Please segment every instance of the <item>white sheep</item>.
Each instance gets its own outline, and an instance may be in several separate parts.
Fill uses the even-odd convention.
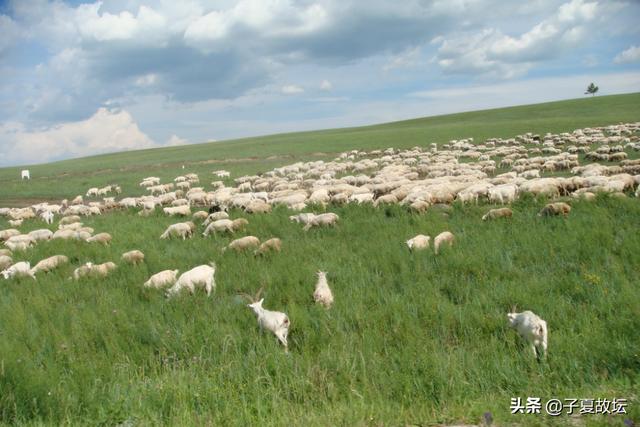
[[[20,227],[22,224],[24,220],[22,219],[18,219],[20,220],[10,220],[8,221],[11,226],[14,227]]]
[[[112,262],[106,262],[102,264],[95,264],[88,262],[80,267],[75,269],[73,275],[73,279],[77,280],[83,277],[91,275],[98,277],[106,277],[109,272],[117,268],[116,264]]]
[[[262,290],[262,288],[254,299],[250,299],[251,303],[246,306],[251,308],[256,316],[261,331],[265,329],[270,330],[277,338],[284,347],[287,352],[288,344],[287,339],[290,326],[290,322],[288,317],[285,313],[267,310],[262,307],[264,298],[257,300]]]
[[[153,288],[158,289],[175,284],[179,270],[165,270],[160,272],[153,275],[145,282],[143,286],[147,288]]]
[[[449,231],[445,231],[436,236],[434,240],[434,250],[436,255],[437,253],[438,255],[440,246],[445,242],[449,244],[450,248],[453,244],[455,239],[454,235],[450,232]]]
[[[70,224],[78,222],[82,221],[81,220],[80,216],[76,215],[68,215],[70,216],[66,216],[60,219],[59,224],[60,225]]]
[[[178,223],[170,225],[160,237],[160,239],[167,239],[171,237],[180,237],[184,240],[188,238],[192,237],[193,233],[196,229],[195,223],[189,221],[188,222]]]
[[[521,337],[529,344],[533,352],[535,357],[546,357],[547,352],[548,336],[547,323],[531,311],[525,311],[517,314],[514,307],[513,311],[507,314],[509,325],[516,330]]]
[[[318,278],[313,295],[315,302],[320,304],[328,308],[333,304],[334,298],[331,290],[328,284],[326,277],[326,272],[318,271],[317,274]]]
[[[169,207],[163,208],[163,212],[168,215],[171,216],[187,216],[191,215],[191,211],[189,206],[187,204],[183,206]]]
[[[270,251],[280,252],[282,243],[280,238],[271,238],[262,243],[258,249],[254,253],[254,255],[263,255]]]
[[[207,219],[205,220],[203,224],[205,227],[209,225],[212,222],[223,219],[228,219],[229,217],[228,213],[224,211],[218,211],[220,212],[215,212],[208,215]]]
[[[171,288],[168,289],[167,293],[167,297],[173,296],[180,292],[183,289],[188,289],[192,295],[193,294],[196,286],[204,288],[208,297],[216,287],[215,278],[216,264],[212,262],[208,265],[200,265],[182,274]]]
[[[300,213],[300,214],[289,216],[289,220],[293,222],[305,224],[305,225],[309,223],[315,216],[315,214],[313,213]]]
[[[48,224],[52,224],[54,219],[54,213],[50,211],[45,211],[40,214],[41,219]]]
[[[249,223],[245,218],[239,218],[234,220],[224,219],[218,220],[213,222],[209,224],[203,233],[203,236],[206,237],[213,232],[220,232],[227,231],[232,233],[240,229]]]
[[[109,245],[112,239],[112,237],[109,233],[105,233],[103,232],[91,237],[84,239],[86,242],[93,243],[99,243],[105,245]]]
[[[497,209],[492,209],[489,211],[483,216],[482,215],[482,220],[485,221],[488,219],[504,218],[508,218],[512,217],[513,213],[511,209],[507,208],[501,208]]]
[[[0,273],[5,279],[9,279],[15,277],[22,277],[27,276],[32,278],[36,281],[36,278],[34,274],[31,270],[29,262],[23,262],[19,262],[4,270]]]
[[[28,235],[34,239],[36,241],[41,241],[48,240],[52,239],[54,233],[51,230],[47,229],[37,229],[39,230],[34,230],[28,233]]]
[[[334,213],[323,213],[325,214],[320,214],[313,217],[303,228],[304,231],[308,231],[311,227],[328,226],[335,226],[340,217]]]
[[[131,250],[133,251],[129,251],[122,254],[121,259],[125,262],[132,263],[130,264],[136,265],[140,263],[144,262],[144,257],[145,259],[144,253],[139,250]]]
[[[420,234],[406,241],[406,243],[410,250],[420,250],[428,248],[430,243],[430,236]]]
[[[257,247],[260,245],[260,241],[257,237],[253,236],[246,236],[232,241],[227,247],[223,248],[223,252],[228,249],[232,249],[238,252],[248,249]]]
[[[1,271],[9,267],[13,264],[13,262],[12,258],[8,255],[3,254],[1,255],[0,256],[0,271]]]
[[[21,233],[19,230],[15,229],[6,229],[4,230],[0,230],[0,241],[4,241],[14,236],[20,235]]]
[[[63,255],[55,255],[48,258],[42,260],[37,263],[31,270],[33,274],[41,272],[49,272],[56,268],[69,262],[68,257]]]

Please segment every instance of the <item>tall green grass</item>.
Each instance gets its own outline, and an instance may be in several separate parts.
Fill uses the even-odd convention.
[[[448,213],[433,209],[423,216],[411,215],[398,205],[377,209],[359,205],[331,209],[341,217],[338,227],[305,231],[288,221],[286,208],[267,215],[246,216],[250,223],[243,235],[256,235],[263,240],[275,236],[283,239],[283,252],[261,258],[219,250],[231,240],[226,236],[167,241],[157,238],[173,220],[159,215],[144,219],[128,211],[86,219],[84,223],[114,236],[111,247],[76,242],[46,241],[15,258],[34,262],[54,254],[68,254],[72,264],[48,275],[0,282],[0,422],[5,424],[132,425],[426,425],[432,423],[477,422],[489,410],[499,424],[566,425],[567,419],[530,415],[510,416],[509,398],[533,396],[547,398],[621,397],[630,399],[629,417],[639,420],[638,394],[640,374],[640,289],[638,285],[640,243],[637,234],[640,206],[636,200],[601,197],[595,203],[576,202],[568,219],[536,217],[545,200],[525,198],[515,203],[513,219],[485,223],[479,219],[489,206],[456,206]],[[149,275],[166,268],[185,270],[215,260],[217,291],[208,299],[203,292],[167,300],[161,292],[141,288]],[[545,318],[549,326],[549,358],[538,363],[506,323],[506,312],[513,303]],[[291,319],[290,352],[285,354],[273,336],[259,331],[255,317],[237,293],[254,291],[265,284],[265,308],[285,311]],[[118,261],[121,253],[136,248],[146,253],[146,263],[138,267],[121,264],[107,279],[67,280],[75,266],[87,261]],[[433,236],[447,229],[457,235],[454,247],[435,257],[432,251],[410,253],[403,241],[421,232]],[[329,311],[315,305],[311,297],[317,270],[326,270],[336,301]],[[34,220],[25,224],[24,231],[44,226]],[[584,418],[593,424],[608,423],[604,418]],[[611,420],[620,426],[623,417]]]

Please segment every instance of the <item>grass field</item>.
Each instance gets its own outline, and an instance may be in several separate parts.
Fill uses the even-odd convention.
[[[197,173],[208,181],[212,170],[222,168],[232,171],[232,176],[262,172],[303,159],[332,159],[336,153],[349,149],[405,148],[432,143],[444,143],[451,139],[474,137],[477,142],[490,137],[510,137],[530,131],[538,133],[571,131],[581,127],[606,125],[621,122],[634,122],[640,120],[640,93],[590,98],[431,117],[365,127],[285,134],[168,148],[117,153],[64,161],[29,167],[33,179],[29,182],[20,182],[20,171],[23,167],[0,168],[0,205],[20,205],[24,199],[62,199],[86,193],[88,188],[116,183],[121,185],[124,195],[140,195],[138,184],[143,176],[160,176],[165,183],[185,171]]]
[[[55,254],[69,255],[72,264],[37,279],[0,280],[0,423],[24,425],[318,425],[424,425],[480,422],[483,412],[490,411],[498,425],[568,425],[568,418],[509,414],[510,398],[628,398],[627,416],[604,417],[584,416],[577,422],[588,425],[623,425],[625,417],[640,422],[640,285],[640,240],[638,236],[640,205],[637,199],[601,196],[594,202],[572,202],[573,209],[568,219],[536,217],[545,200],[523,197],[513,205],[514,217],[507,221],[482,222],[480,218],[490,206],[454,206],[448,214],[436,208],[417,216],[396,205],[378,209],[367,206],[329,207],[341,217],[338,227],[305,232],[287,219],[290,212],[282,207],[267,215],[230,214],[250,220],[245,234],[265,239],[276,235],[283,240],[283,252],[262,258],[220,251],[230,237],[165,241],[157,237],[175,220],[158,214],[145,219],[129,211],[84,219],[84,224],[113,235],[111,247],[59,240],[40,243],[15,259],[34,262]],[[97,183],[119,182],[129,194],[141,194],[137,181],[151,173],[169,179],[181,172],[180,162],[221,158],[260,157],[251,161],[189,165],[188,170],[206,174],[216,168],[253,172],[292,162],[293,158],[316,158],[312,152],[335,153],[349,148],[402,147],[463,137],[511,136],[525,131],[554,132],[590,125],[640,120],[640,95],[634,94],[431,118],[351,130],[315,132],[240,141],[236,152],[231,142],[191,146],[180,149],[118,154],[31,167],[35,179],[21,187],[11,176],[17,168],[0,170],[0,199],[52,198],[74,195]],[[202,292],[167,300],[162,293],[141,288],[148,275],[167,268],[186,269],[212,261],[218,264],[216,293],[208,299]],[[506,311],[513,305],[539,313],[549,324],[549,359],[538,363],[506,323]],[[259,331],[255,317],[236,293],[253,292],[265,284],[265,308],[285,311],[291,319],[290,352],[285,354],[273,336]],[[432,251],[409,253],[403,241],[419,233],[433,236],[448,229],[457,236],[456,245],[436,257]],[[73,268],[86,261],[117,261],[118,269],[106,279],[68,280]],[[337,302],[329,311],[315,306],[312,297],[316,270],[325,270]],[[136,248],[146,253],[145,265],[134,267],[119,263],[121,253]],[[44,227],[39,221],[26,221],[22,232]],[[0,230],[9,225],[0,217]],[[50,182],[38,176],[57,176]],[[264,152],[254,151],[264,142]]]

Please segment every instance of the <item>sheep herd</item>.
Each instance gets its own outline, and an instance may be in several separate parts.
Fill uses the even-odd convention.
[[[333,212],[300,212],[307,209],[320,210],[343,204],[400,205],[419,215],[439,204],[487,202],[507,206],[526,193],[558,200],[549,202],[537,215],[570,215],[572,198],[591,200],[604,191],[623,198],[628,194],[640,195],[640,159],[630,160],[627,152],[640,151],[640,122],[574,130],[570,133],[536,135],[529,133],[507,139],[491,138],[477,145],[471,138],[404,150],[393,149],[365,151],[351,150],[330,161],[299,162],[256,175],[241,176],[231,180],[229,171],[213,171],[212,175],[219,179],[211,182],[209,191],[200,185],[200,177],[193,173],[176,177],[173,182],[161,183],[160,177],[145,177],[139,184],[140,189],[148,194],[116,200],[110,193],[121,194],[122,188],[115,184],[91,188],[84,194],[58,204],[42,203],[22,208],[0,208],[0,216],[6,216],[12,228],[0,230],[0,239],[7,249],[0,250],[0,271],[5,279],[21,276],[35,278],[70,262],[66,255],[55,255],[40,261],[32,268],[27,261],[13,261],[13,256],[43,241],[54,239],[71,239],[93,244],[110,245],[113,236],[106,232],[94,233],[94,229],[83,224],[82,218],[119,209],[136,209],[139,216],[149,217],[160,209],[164,215],[186,219],[169,226],[158,238],[165,240],[195,238],[199,226],[204,239],[219,233],[235,234],[242,231],[249,223],[246,218],[229,218],[234,209],[250,214],[268,214],[274,206],[282,205],[295,212],[288,220],[302,225],[305,232],[315,227],[337,226],[341,218]],[[193,293],[196,288],[203,288],[209,296],[215,288],[216,264],[195,266],[178,276],[179,270],[169,269],[154,274],[144,284],[145,288],[159,289],[168,288],[166,296],[173,296],[185,289]],[[508,314],[509,323],[534,347],[536,355],[546,352],[546,323],[532,312],[518,313]],[[260,326],[273,332],[286,348],[290,323],[286,314],[264,309],[260,298],[250,297],[250,307],[256,315]],[[257,236],[243,236],[232,241],[221,250],[252,251],[256,256],[281,251],[283,243],[277,236],[261,242]],[[72,279],[79,280],[87,276],[104,277],[118,267],[113,261],[100,264],[88,262],[73,270]],[[329,309],[334,300],[324,272],[319,272],[313,299]],[[27,221],[40,221],[52,226],[56,216],[60,216],[57,230],[43,228],[24,234],[17,229]],[[429,248],[431,236],[419,234],[405,242],[411,252]],[[433,239],[434,251],[437,255],[443,245],[452,246],[455,240],[453,232],[444,231]],[[513,217],[513,212],[508,206],[487,210],[482,221]],[[136,265],[145,262],[144,252],[136,249],[122,254],[121,262]],[[580,164],[580,155],[588,163]]]

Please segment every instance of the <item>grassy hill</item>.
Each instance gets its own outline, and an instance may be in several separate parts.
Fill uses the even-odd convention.
[[[20,199],[47,198],[59,199],[85,193],[88,188],[116,183],[121,185],[125,194],[139,194],[138,183],[142,177],[152,174],[159,176],[166,182],[181,173],[194,172],[208,179],[211,170],[221,168],[229,170],[235,175],[260,172],[301,159],[327,159],[346,149],[369,149],[390,147],[404,148],[436,142],[441,143],[453,139],[472,137],[479,141],[491,137],[511,137],[529,131],[539,133],[570,131],[577,128],[640,120],[640,93],[597,97],[430,117],[363,127],[283,134],[193,145],[116,153],[69,160],[29,167],[33,178],[30,182],[20,182],[20,167],[0,168],[0,204],[20,204]]]
[[[478,423],[487,410],[498,425],[623,425],[625,418],[640,421],[640,285],[640,241],[638,237],[639,199],[599,195],[595,202],[573,200],[569,218],[543,218],[536,215],[547,200],[524,196],[512,205],[513,219],[483,222],[480,217],[492,206],[454,204],[449,212],[433,207],[422,215],[411,214],[403,206],[329,206],[341,218],[337,227],[306,231],[288,220],[289,210],[279,206],[271,214],[249,215],[234,209],[230,217],[247,217],[249,224],[243,233],[167,241],[158,238],[169,224],[180,221],[158,213],[143,219],[133,209],[83,219],[84,224],[114,237],[110,246],[74,241],[49,240],[14,256],[14,260],[35,263],[54,254],[68,255],[71,264],[33,279],[0,279],[0,425],[67,425],[382,426]],[[31,167],[35,179],[25,184],[15,180],[16,168],[1,169],[0,206],[34,197],[58,198],[85,192],[89,186],[118,182],[128,194],[142,194],[137,182],[145,175],[160,175],[166,182],[181,172],[196,171],[203,177],[221,166],[237,173],[262,171],[297,159],[324,158],[350,148],[405,147],[463,137],[511,136],[518,133],[572,130],[578,127],[640,120],[639,93],[445,116],[360,128],[281,135],[185,147],[105,155]],[[510,400],[515,399],[627,398],[627,415],[578,417],[511,414]],[[208,299],[202,291],[166,300],[162,292],[141,287],[150,275],[165,269],[185,270],[213,261],[217,264],[215,293]],[[506,322],[506,313],[513,304],[544,317],[549,326],[549,357],[539,363]],[[265,284],[265,308],[286,312],[292,321],[287,354],[272,335],[261,331],[238,291],[253,292]],[[240,235],[254,235],[263,240],[276,236],[283,240],[283,252],[258,258],[249,253],[221,252],[221,248]],[[403,242],[419,233],[434,236],[447,229],[456,235],[455,245],[436,256],[432,250],[410,253]],[[87,262],[115,261],[119,267],[105,279],[68,280],[75,267]],[[336,302],[329,311],[314,304],[312,297],[317,270],[327,271]],[[145,263],[136,267],[121,263],[121,254],[134,248],[145,252]],[[47,226],[38,220],[27,220],[19,230],[26,232]],[[8,221],[0,216],[0,229],[8,228]],[[215,159],[220,163],[197,163]]]

